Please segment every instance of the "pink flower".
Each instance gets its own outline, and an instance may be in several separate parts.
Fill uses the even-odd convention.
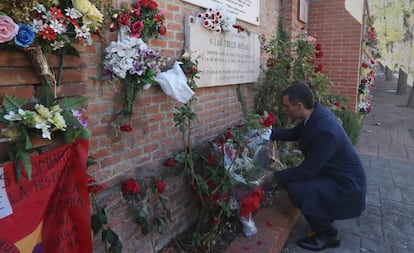
[[[9,17],[5,15],[1,16],[0,17],[0,43],[2,43],[10,41],[17,35],[19,28],[17,24]]]
[[[130,30],[130,36],[134,38],[136,38],[140,37],[141,33],[144,28],[144,24],[143,20],[140,20],[133,23],[129,26]]]

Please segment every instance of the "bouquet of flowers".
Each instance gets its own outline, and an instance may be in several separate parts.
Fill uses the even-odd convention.
[[[62,55],[60,68],[62,67],[64,56],[68,53],[77,55],[77,51],[71,44],[76,43],[83,45],[90,45],[92,42],[91,33],[95,31],[103,22],[103,14],[92,3],[87,0],[58,1],[44,0],[21,1],[5,0],[5,3],[0,4],[0,43],[5,43],[25,49],[32,61],[33,66],[43,82],[52,85],[56,84],[56,80],[47,63],[44,53],[57,53]],[[59,72],[58,83],[60,78],[60,70]]]
[[[125,88],[122,100],[123,102],[123,107],[120,114],[130,117],[133,113],[133,107],[138,91],[149,89],[152,85],[157,83],[154,78],[156,74],[160,72],[160,68],[163,63],[163,58],[156,51],[149,49],[142,39],[130,37],[120,41],[111,42],[109,46],[106,49],[103,72],[108,80],[113,81],[120,79],[124,80],[125,84]]]
[[[3,159],[22,161],[29,178],[31,174],[30,152],[34,151],[35,147],[32,145],[31,136],[40,136],[44,139],[51,140],[55,133],[62,133],[64,140],[68,143],[77,138],[86,138],[90,136],[90,133],[79,109],[88,98],[80,96],[65,98],[61,101],[55,100],[50,89],[45,84],[44,96],[35,101],[31,101],[22,98],[9,95],[4,96],[0,110],[0,121],[2,125],[0,128],[0,142],[12,142],[14,144],[8,148],[8,157]],[[20,177],[20,162],[16,162],[16,177],[18,182]]]
[[[103,15],[96,7],[87,0],[60,1],[30,1],[29,3],[21,1],[9,1],[15,3],[5,4],[1,6],[0,26],[9,27],[7,30],[0,29],[4,34],[0,38],[0,43],[7,42],[13,40],[15,45],[26,48],[37,43],[42,46],[46,52],[54,51],[58,51],[66,47],[70,47],[71,43],[76,42],[82,44],[92,44],[91,33],[99,27],[103,21]],[[17,20],[17,25],[18,31],[15,30],[16,26],[13,19]],[[23,12],[17,8],[21,8],[27,12]],[[19,6],[24,3],[24,6]]]
[[[146,41],[150,38],[158,34],[163,35],[167,34],[167,29],[164,23],[166,11],[158,9],[158,5],[156,1],[152,0],[137,0],[131,9],[123,8],[125,9],[114,9],[110,10],[110,14],[112,18],[111,22],[109,26],[110,31],[115,31],[120,30],[121,35],[127,37],[140,38],[144,41]]]

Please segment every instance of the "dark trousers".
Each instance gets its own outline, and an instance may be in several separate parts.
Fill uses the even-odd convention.
[[[317,218],[313,216],[305,215],[304,216],[306,220],[313,232],[318,233],[323,233],[328,235],[332,235],[336,234],[337,230],[332,225],[335,220]],[[304,182],[298,182],[296,183],[291,183],[284,187],[287,191],[290,199],[294,205],[300,209],[304,200],[304,190],[306,187]]]
[[[313,232],[318,233],[322,233],[328,235],[333,235],[337,233],[337,230],[333,227],[332,222],[333,224],[333,220],[330,220],[322,219],[306,215],[304,215],[304,216],[306,220]]]

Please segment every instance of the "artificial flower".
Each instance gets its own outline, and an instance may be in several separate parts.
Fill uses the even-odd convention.
[[[161,35],[166,35],[167,31],[167,30],[166,26],[162,25],[160,25],[158,29],[158,31],[160,34]]]
[[[99,26],[103,21],[103,15],[92,3],[87,0],[72,0],[73,7],[83,15],[83,20],[82,18],[83,23],[88,25]]]
[[[5,15],[1,15],[0,18],[0,43],[2,43],[10,41],[18,34],[19,28],[19,27],[9,16]]]
[[[28,47],[33,43],[35,36],[33,29],[25,24],[21,23],[18,23],[19,30],[17,34],[14,38],[14,41],[16,45],[27,48]]]

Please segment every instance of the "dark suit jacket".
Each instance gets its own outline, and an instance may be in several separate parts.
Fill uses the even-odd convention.
[[[346,219],[359,216],[365,208],[366,178],[362,164],[349,138],[336,116],[328,109],[316,102],[315,109],[304,126],[303,122],[292,129],[272,129],[271,140],[292,141],[298,141],[299,146],[305,158],[299,166],[276,172],[275,175],[282,186],[286,188],[291,199],[301,210],[303,214],[325,219]]]

